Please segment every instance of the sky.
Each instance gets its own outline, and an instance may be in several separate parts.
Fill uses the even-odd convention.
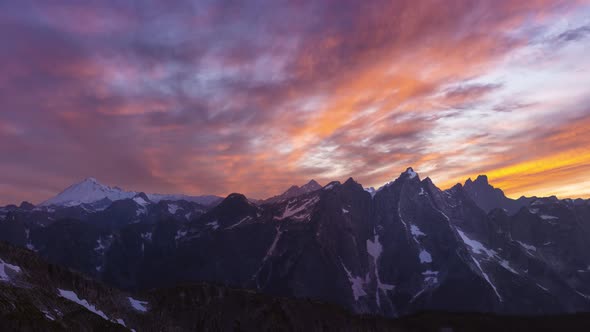
[[[260,0],[238,1],[42,1],[8,0],[0,3],[0,205],[28,200],[37,204],[86,177],[94,177],[103,183],[143,192],[227,195],[237,191],[253,198],[264,198],[314,179],[323,184],[352,177],[365,186],[378,186],[394,179],[409,166],[444,189],[482,173],[511,197],[526,195],[590,198],[590,1],[445,0],[351,1]]]

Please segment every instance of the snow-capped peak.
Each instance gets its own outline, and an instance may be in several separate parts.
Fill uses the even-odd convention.
[[[56,196],[40,204],[42,206],[58,205],[63,206],[77,206],[83,204],[88,204],[97,202],[106,199],[113,201],[128,199],[132,199],[140,193],[131,191],[126,191],[116,186],[112,187],[101,184],[96,178],[90,177],[69,187]],[[203,196],[191,196],[180,194],[144,194],[143,200],[150,203],[157,203],[162,200],[173,201],[184,200],[194,202],[205,205],[213,205],[222,200],[220,197],[211,195]]]
[[[112,201],[135,197],[136,193],[134,192],[126,192],[116,187],[112,187],[104,185],[97,181],[95,178],[89,177],[82,181],[69,187],[56,196],[42,203],[42,206],[56,205],[71,206],[76,206],[85,203],[92,203],[107,198]]]
[[[414,171],[412,167],[408,167],[404,173],[403,174],[407,175],[411,180],[419,175]]]

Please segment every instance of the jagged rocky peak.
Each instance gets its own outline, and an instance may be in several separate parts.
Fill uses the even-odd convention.
[[[321,189],[322,187],[320,184],[313,179],[306,184],[301,187],[301,189],[307,192],[309,192]]]
[[[304,185],[300,187],[296,185],[291,186],[290,188],[280,195],[274,196],[265,200],[264,203],[270,203],[283,201],[288,199],[312,192],[320,189],[323,187],[319,183],[312,179]]]
[[[474,182],[470,177],[465,183],[463,187],[468,196],[482,209],[486,212],[490,212],[492,209],[497,208],[504,209],[511,215],[515,213],[520,209],[528,204],[533,199],[524,197],[522,197],[516,200],[506,197],[504,193],[501,189],[497,188],[490,184],[487,175],[479,175]]]
[[[415,178],[419,180],[419,176],[417,172],[414,171],[412,167],[408,167],[405,172],[401,173],[400,177],[411,179],[415,179]]]
[[[323,190],[330,190],[336,187],[341,185],[342,184],[338,181],[333,181],[327,184],[327,185],[323,187]]]
[[[25,210],[32,210],[35,206],[31,203],[27,201],[22,201],[19,207],[19,208]]]
[[[150,203],[152,202],[144,192],[140,192],[133,197],[133,200],[137,202],[138,204],[143,205]]]
[[[356,181],[351,177],[349,177],[343,184],[344,187],[354,189],[361,191],[365,190],[364,189],[361,184]]]
[[[475,183],[479,183],[488,185],[489,184],[487,175],[478,175],[478,176],[475,181]]]

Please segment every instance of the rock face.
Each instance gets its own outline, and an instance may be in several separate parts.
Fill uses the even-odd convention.
[[[186,282],[212,282],[279,296],[314,299],[337,304],[352,311],[398,317],[426,310],[485,312],[520,314],[565,313],[590,310],[590,202],[582,200],[559,200],[555,198],[530,198],[517,211],[499,191],[490,186],[484,177],[442,192],[427,178],[422,180],[413,169],[409,168],[393,181],[370,194],[351,178],[343,183],[332,182],[320,189],[302,191],[254,204],[241,194],[231,194],[213,208],[186,201],[152,201],[149,196],[140,194],[113,202],[104,209],[83,204],[75,207],[21,209],[13,206],[0,209],[0,237],[15,244],[31,248],[50,261],[68,266],[116,287],[131,290],[171,287]]]

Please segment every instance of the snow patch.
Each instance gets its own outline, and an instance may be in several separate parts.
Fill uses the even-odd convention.
[[[345,214],[349,213],[349,210],[348,210],[344,208],[342,208],[342,212]]]
[[[429,252],[428,252],[424,249],[423,248],[420,252],[419,256],[421,264],[422,263],[432,263],[432,258]]]
[[[249,216],[247,216],[243,218],[236,223],[226,228],[226,230],[232,229],[238,226],[244,222],[248,221],[252,218]]]
[[[375,231],[373,241],[368,238],[366,244],[368,253],[373,259],[374,274],[376,279],[377,284],[376,297],[376,303],[380,308],[380,291],[384,291],[383,292],[394,289],[394,285],[388,284],[383,283],[380,279],[378,268],[378,262],[379,258],[382,253],[383,249],[381,244],[379,241],[379,234],[378,236]],[[349,279],[350,281],[350,274]]]
[[[147,241],[151,241],[152,239],[152,233],[150,232],[144,232],[146,233],[141,233],[140,235],[143,240]]]
[[[347,269],[343,262],[341,262],[342,265],[348,277],[350,284],[351,282],[351,287],[353,295],[353,296],[356,302],[359,298],[363,296],[366,296],[367,294],[363,288],[363,286],[365,282],[365,280],[359,276],[353,276],[350,270]]]
[[[147,301],[143,301],[135,299],[131,297],[128,297],[128,299],[132,308],[138,311],[143,312],[147,312],[149,303]]]
[[[297,215],[305,211],[310,207],[317,203],[320,197],[316,196],[303,201],[297,207],[292,205],[298,201],[296,200],[288,202],[282,215],[273,217],[276,220],[283,220],[287,218],[294,217],[292,218],[300,221],[308,219],[310,214]]]
[[[500,260],[499,262],[501,266],[508,270],[509,271],[513,273],[518,275],[519,273],[510,267],[508,261],[504,260]]]
[[[98,238],[96,242],[97,243],[95,249],[94,247],[94,251],[101,255],[105,253],[104,252],[106,248],[105,244],[103,243],[102,238]]]
[[[147,214],[147,208],[145,207],[139,207],[136,211],[136,217],[138,217],[142,215]]]
[[[120,318],[115,321],[120,325],[125,326],[123,327],[127,327],[123,319]]]
[[[52,321],[56,320],[54,319],[56,318],[51,315],[50,314],[48,311],[41,310],[41,311],[45,316],[48,319]]]
[[[11,280],[9,276],[7,271],[9,271],[11,274],[16,273],[21,273],[22,269],[18,266],[7,263],[0,259],[0,281],[5,281],[7,282]]]
[[[418,226],[414,225],[411,225],[410,228],[411,234],[415,237],[417,238],[421,236],[426,236],[426,234],[421,231]]]
[[[405,174],[407,174],[410,179],[416,178],[417,174],[411,167],[406,170]]]
[[[173,215],[177,213],[176,212],[181,208],[178,205],[174,204],[168,204],[168,209],[169,213]]]
[[[460,230],[458,228],[457,231],[465,244],[466,244],[470,247],[472,252],[479,254],[485,254],[490,258],[496,256],[496,252],[493,250],[488,249],[483,246],[483,244],[475,240],[470,239],[467,235]]]
[[[177,230],[176,234],[175,235],[175,241],[177,241],[185,236],[186,236],[187,232],[186,230]]]
[[[535,251],[538,249],[535,246],[524,243],[520,241],[515,241],[518,243],[524,248],[529,251]]]
[[[457,231],[462,239],[464,243],[468,245],[474,253],[484,253],[490,257],[495,256],[495,252],[486,248],[479,242],[471,239],[464,234],[461,230],[457,229]],[[484,271],[481,266],[478,260],[472,255],[469,255],[481,273],[483,277],[488,283],[492,288],[500,301],[503,302],[503,300],[496,287],[492,282],[488,275]]]
[[[207,223],[206,224],[206,225],[211,227],[213,230],[217,230],[219,228],[219,224],[217,220]]]
[[[428,270],[421,273],[424,276],[425,280],[425,282],[430,283],[437,283],[438,281],[438,276],[439,272],[437,271]]]
[[[283,231],[280,230],[280,227],[277,227],[276,230],[276,234],[270,247],[269,248],[263,261],[265,261],[273,254],[275,250],[279,240]]]
[[[78,295],[75,292],[67,290],[58,289],[59,295],[60,296],[64,298],[80,305],[84,307],[88,310],[98,315],[104,319],[108,321],[112,321],[106,316],[106,314],[100,310],[97,309],[95,305],[90,304],[87,300],[83,299],[80,299]]]
[[[146,200],[139,196],[137,196],[133,198],[133,202],[134,200],[138,205],[146,207],[149,203]]]
[[[559,219],[558,217],[549,215],[540,215],[540,218],[544,220],[554,220]]]
[[[336,184],[337,183],[331,183],[327,185],[322,189],[325,190],[329,190],[333,188]]]

